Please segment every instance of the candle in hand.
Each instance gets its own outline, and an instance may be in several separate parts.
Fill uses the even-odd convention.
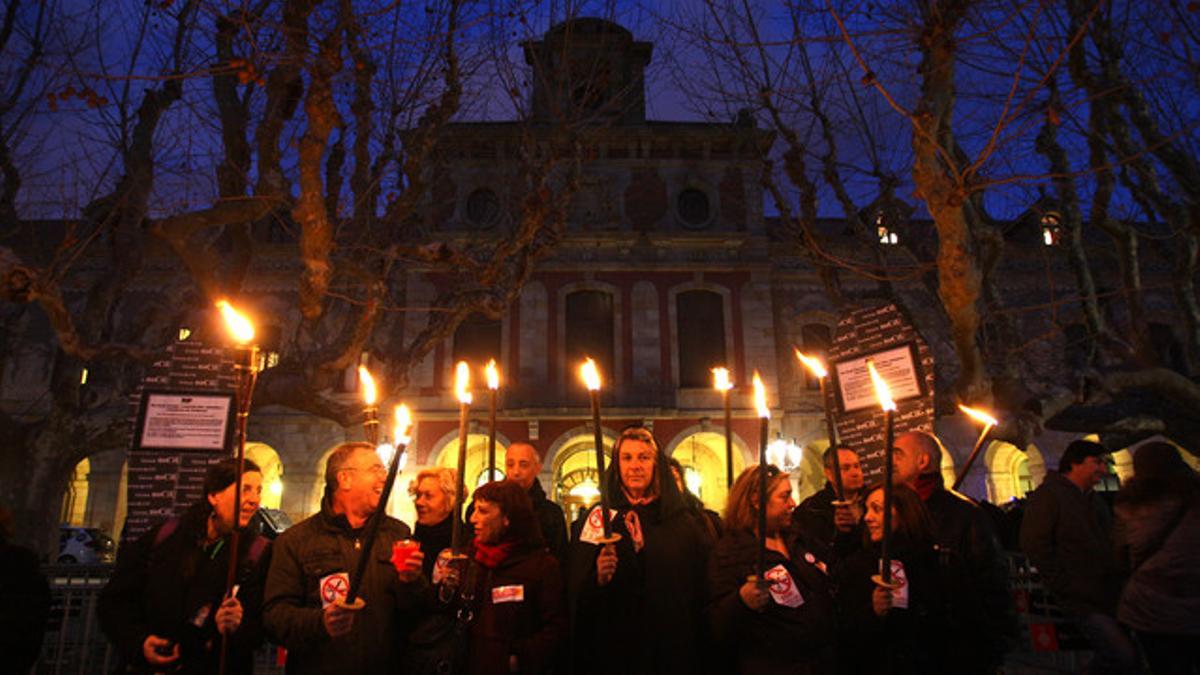
[[[758,529],[759,539],[757,572],[759,580],[764,579],[765,568],[766,536],[767,486],[768,482],[766,452],[770,412],[766,400],[765,387],[759,374],[756,370],[753,375],[754,402],[760,421],[758,470],[759,474]]]

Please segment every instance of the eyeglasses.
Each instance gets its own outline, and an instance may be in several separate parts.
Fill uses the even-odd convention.
[[[363,471],[371,473],[380,476],[387,476],[387,469],[381,463],[367,467],[354,467],[350,466],[342,467],[342,470]]]

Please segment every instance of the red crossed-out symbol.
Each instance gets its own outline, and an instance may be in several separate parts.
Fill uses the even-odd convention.
[[[341,575],[331,575],[324,580],[321,589],[321,595],[323,600],[327,602],[334,602],[340,597],[345,597],[348,592],[348,583],[346,578]]]

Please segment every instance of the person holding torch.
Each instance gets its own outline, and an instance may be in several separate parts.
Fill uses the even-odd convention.
[[[409,526],[381,512],[375,541],[368,551],[361,550],[367,522],[378,509],[386,508],[380,501],[388,471],[373,445],[361,441],[338,444],[326,461],[324,498],[319,512],[286,530],[276,541],[266,585],[263,622],[273,639],[288,649],[288,675],[351,673],[390,675],[398,671],[405,634],[427,602],[430,587],[421,572],[423,558],[419,550],[410,554],[401,570],[392,565],[394,544],[410,538]],[[344,603],[361,555],[372,556],[358,584],[363,605]]]
[[[602,478],[609,495],[611,530],[621,537],[614,543],[606,543],[599,505],[575,525],[568,560],[568,592],[574,632],[571,650],[576,675],[625,673],[639,675],[704,672],[706,650],[701,639],[703,598],[708,550],[703,532],[693,519],[669,471],[667,460],[650,431],[638,425],[625,428],[616,440],[609,469]]]

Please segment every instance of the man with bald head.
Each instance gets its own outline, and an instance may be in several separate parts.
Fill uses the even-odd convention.
[[[537,478],[542,468],[542,458],[534,446],[525,442],[514,442],[507,449],[505,455],[505,470],[507,478],[517,483],[526,490],[530,497],[547,547],[552,555],[562,563],[566,554],[567,542],[566,522],[563,512],[559,506],[548,499]]]
[[[941,472],[942,446],[935,437],[924,431],[911,431],[898,435],[893,445],[893,483],[907,485],[918,493],[927,508],[934,526],[934,534],[939,553],[939,567],[949,600],[950,625],[954,635],[944,641],[957,673],[994,673],[1002,661],[1004,653],[1015,636],[1016,622],[1007,586],[1007,575],[1000,547],[990,520],[980,507],[968,497],[945,487]]]

